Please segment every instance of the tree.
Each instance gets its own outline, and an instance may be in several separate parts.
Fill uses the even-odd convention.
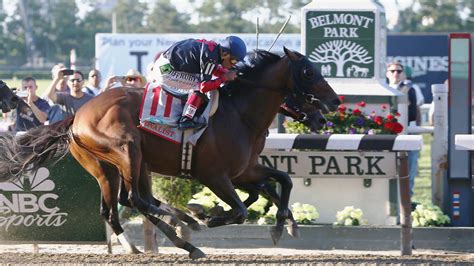
[[[189,32],[193,32],[194,28],[187,22],[190,21],[190,16],[187,14],[178,12],[175,6],[171,2],[170,0],[158,0],[155,4],[155,6],[152,11],[148,16],[146,21],[147,27],[147,32],[158,33],[168,33]]]
[[[333,63],[337,66],[337,70],[336,77],[344,77],[344,67],[347,62],[366,64],[370,63],[374,60],[368,55],[368,51],[363,47],[356,43],[346,40],[334,40],[332,41],[326,42],[318,46],[309,56],[309,60],[313,62],[324,63]]]
[[[79,44],[78,53],[78,65],[84,65],[84,64],[93,66],[95,63],[93,59],[95,55],[95,35],[98,33],[104,33],[111,32],[112,28],[110,17],[108,17],[100,12],[98,9],[94,8],[94,9],[87,13],[83,20],[79,24],[80,34]]]
[[[113,11],[116,14],[117,32],[124,33],[139,33],[144,32],[144,24],[147,7],[147,5],[141,2],[134,0],[118,0],[117,4]]]
[[[473,1],[469,0],[458,1],[452,0],[438,0],[434,1],[422,0],[413,0],[412,4],[408,7],[400,12],[397,26],[395,27],[394,31],[403,32],[445,32],[466,31],[470,31],[474,30],[473,25],[473,20],[472,9],[474,5]],[[460,13],[467,13],[468,14],[467,18]]]
[[[219,1],[211,0],[203,0],[202,5],[196,8],[199,20],[199,25],[196,29],[197,32],[224,33],[241,32],[254,32],[255,27],[253,22],[243,19],[244,15],[250,10],[255,9],[257,0],[223,0]]]

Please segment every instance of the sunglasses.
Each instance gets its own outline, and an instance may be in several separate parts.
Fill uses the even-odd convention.
[[[71,83],[76,82],[82,82],[82,79],[70,79],[70,81]]]
[[[130,77],[125,80],[128,82],[133,82],[138,81],[141,79],[133,77]]]
[[[387,70],[392,73],[393,73],[397,72],[399,74],[403,72],[403,70]]]

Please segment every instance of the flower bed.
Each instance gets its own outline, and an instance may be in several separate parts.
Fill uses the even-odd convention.
[[[397,134],[403,131],[403,126],[398,121],[399,113],[388,109],[387,105],[381,105],[383,115],[376,115],[375,111],[373,111],[368,115],[365,110],[366,104],[363,100],[355,105],[358,108],[352,109],[348,108],[343,104],[340,105],[337,111],[329,113],[324,116],[327,121],[325,125],[318,133],[321,134],[367,134],[371,135],[376,134]],[[309,129],[299,122],[293,121],[287,121],[284,125],[288,133],[310,133]],[[344,102],[344,96],[340,96],[341,102]]]

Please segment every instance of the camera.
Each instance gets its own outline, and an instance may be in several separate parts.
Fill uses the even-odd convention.
[[[67,76],[65,75],[73,75],[74,71],[75,70],[69,69],[64,69],[60,71],[64,74],[63,75]]]
[[[16,90],[15,93],[18,97],[23,98],[28,97],[28,92],[26,91],[20,91]]]

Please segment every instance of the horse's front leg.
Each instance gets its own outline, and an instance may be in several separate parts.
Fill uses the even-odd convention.
[[[267,196],[279,209],[280,206],[280,197],[273,186],[269,183],[268,182],[264,182],[262,188],[262,194]],[[299,229],[298,225],[293,216],[292,212],[288,208],[288,219],[289,223],[287,227],[287,230],[290,235],[296,238],[299,238],[300,234],[299,233]]]
[[[242,224],[248,216],[248,211],[244,204],[240,199],[237,194],[232,183],[229,178],[221,176],[220,177],[201,179],[200,178],[200,182],[207,186],[213,193],[226,203],[233,209],[224,213],[224,216],[215,217],[211,217],[207,222],[207,227],[215,227],[230,224]]]
[[[289,199],[292,187],[292,183],[291,178],[287,173],[271,168],[261,165],[257,165],[257,173],[267,177],[271,177],[280,184],[281,188],[280,202],[276,216],[276,224],[271,230],[271,235],[274,245],[278,242],[281,237],[285,221],[287,219],[290,217],[290,212],[288,207],[289,203]]]

